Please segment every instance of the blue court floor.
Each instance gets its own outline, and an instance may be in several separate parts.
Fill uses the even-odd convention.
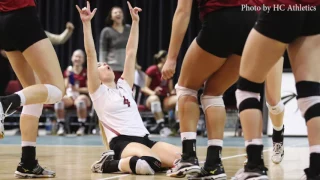
[[[79,146],[99,146],[103,145],[100,136],[96,135],[91,135],[79,137],[74,135],[68,135],[63,137],[57,136],[42,136],[38,137],[37,144],[40,145],[58,145]],[[308,141],[306,137],[285,137],[284,143],[286,147],[308,147]],[[243,137],[224,137],[224,147],[244,147],[244,141]],[[150,139],[158,141],[164,141],[176,145],[181,146],[181,141],[180,137],[162,137],[155,135],[150,135]],[[4,139],[0,140],[0,145],[19,145],[21,142],[21,136],[15,136],[6,136]],[[207,138],[202,137],[198,135],[197,142],[197,146],[207,146]],[[272,141],[271,137],[263,136],[264,147],[272,147]]]

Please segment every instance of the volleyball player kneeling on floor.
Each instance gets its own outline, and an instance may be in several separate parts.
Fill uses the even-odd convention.
[[[97,57],[93,40],[91,26],[91,20],[95,13],[96,9],[91,12],[89,1],[86,8],[81,9],[77,6],[83,24],[84,36],[84,41],[87,58],[88,88],[95,109],[108,139],[110,147],[113,151],[109,151],[103,154],[99,161],[95,162],[90,169],[94,172],[103,173],[119,172],[118,171],[127,173],[142,174],[153,174],[161,169],[161,167],[172,167],[175,160],[180,158],[181,149],[168,143],[151,141],[148,137],[149,132],[145,128],[141,118],[136,104],[132,96],[132,88],[134,79],[135,65],[135,60],[138,46],[139,24],[139,18],[138,13],[142,10],[136,7],[134,8],[128,3],[132,19],[131,31],[126,49],[126,57],[123,74],[116,84],[114,81],[114,71],[105,63],[97,64]]]

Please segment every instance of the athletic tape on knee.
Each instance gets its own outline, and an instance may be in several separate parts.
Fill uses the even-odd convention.
[[[149,156],[143,156],[139,159],[144,160],[145,160],[155,172],[158,172],[161,168],[161,162],[157,159],[153,157]]]
[[[204,111],[208,108],[212,106],[219,107],[225,107],[223,99],[223,96],[215,96],[201,95],[201,100],[202,108]]]
[[[151,112],[153,113],[157,113],[162,112],[162,110],[161,103],[158,101],[154,101],[156,102],[151,102]]]
[[[259,93],[255,93],[246,91],[243,91],[238,89],[236,90],[237,108],[239,109],[239,113],[240,112],[247,109],[257,109],[261,110],[260,107],[260,95]]]
[[[30,104],[32,105],[27,105],[23,106],[22,113],[22,114],[31,115],[39,118],[41,116],[43,108],[43,104]]]
[[[280,101],[277,105],[273,106],[269,105],[267,101],[266,104],[270,113],[276,115],[277,115],[283,112],[285,107],[282,101]]]
[[[80,101],[76,103],[76,107],[79,109],[83,109],[88,108],[86,106],[86,102],[84,100],[80,100]]]
[[[178,99],[182,96],[192,96],[196,98],[197,99],[198,92],[195,90],[187,88],[181,86],[180,87],[177,83],[175,87],[178,98]]]
[[[56,110],[60,110],[64,109],[64,102],[62,101],[59,102],[54,104],[54,109]]]
[[[61,91],[58,87],[48,84],[44,84],[44,85],[47,89],[48,93],[47,100],[43,103],[46,104],[53,104],[61,100],[62,98],[63,93]]]
[[[320,116],[320,110],[319,112],[320,106],[320,96],[309,96],[311,97],[299,98],[298,101],[298,105],[300,110],[306,121],[307,121],[315,117],[316,117]]]

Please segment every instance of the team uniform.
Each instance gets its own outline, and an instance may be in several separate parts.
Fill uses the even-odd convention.
[[[34,0],[0,0],[0,49],[7,51],[18,51],[23,52],[29,47],[35,43],[43,39],[47,38],[36,12],[35,4]],[[35,158],[35,147],[31,146],[22,146],[22,154],[21,161],[18,166],[15,172],[15,176],[19,178],[26,178],[49,177],[55,177],[55,172],[45,169],[40,166]],[[0,125],[2,124],[0,121]]]
[[[93,102],[94,107],[101,122],[105,131],[110,147],[114,152],[114,159],[118,160],[121,159],[121,154],[124,148],[131,142],[136,142],[145,145],[150,148],[157,142],[152,141],[148,138],[149,132],[145,127],[139,113],[137,105],[133,98],[133,94],[132,89],[124,79],[120,78],[117,83],[116,88],[111,88],[103,84],[92,94],[90,96]]]
[[[169,81],[161,79],[161,72],[157,65],[151,65],[146,71],[146,75],[147,75],[151,78],[151,82],[149,87],[151,90],[155,90],[157,87],[161,87],[163,89],[160,92],[159,98],[160,98],[162,102],[164,98],[167,97],[170,92],[169,91]]]
[[[256,11],[242,11],[242,4],[247,4],[248,6],[255,5],[254,1],[248,0],[198,0],[199,9],[200,13],[199,16],[202,23],[202,27],[196,39],[197,44],[204,50],[212,54],[221,58],[226,58],[233,54],[241,56],[246,40],[256,21],[258,15]],[[196,147],[196,140],[183,140],[182,145],[186,152],[183,153],[181,161],[173,168],[167,172],[167,175],[175,177],[183,177],[187,174],[192,174],[196,173],[199,175],[193,176],[189,176],[188,179],[226,179],[227,177],[223,167],[220,155],[222,148],[221,146],[208,146],[208,152],[215,152],[214,155],[211,153],[207,153],[207,159],[203,168],[200,168],[196,154],[192,147]],[[178,97],[179,95],[179,90],[183,94],[184,87],[176,86]]]
[[[0,3],[0,49],[4,49],[6,51],[15,51],[17,50],[22,52],[34,43],[46,38],[47,38],[36,12],[35,4],[34,0],[2,0]],[[12,23],[16,21],[18,23]]]
[[[83,68],[81,72],[78,74],[72,73],[74,81],[74,83],[73,85],[78,88],[88,87],[87,86],[87,69],[85,68]],[[74,92],[71,87],[68,87],[66,91],[66,95],[74,100],[81,94],[78,92]],[[70,77],[66,75],[70,73],[68,73],[68,70],[69,69],[65,70],[63,74],[64,78],[68,78]]]
[[[260,2],[267,6],[271,7],[270,12],[265,11],[261,11],[254,27],[256,31],[265,36],[283,43],[289,44],[299,37],[306,36],[311,36],[320,34],[320,24],[316,22],[320,19],[320,1],[316,0],[260,0]],[[268,177],[262,177],[262,176],[266,170],[263,160],[261,156],[263,145],[247,145],[248,162],[244,168],[237,173],[233,180],[243,180],[252,178],[261,179],[268,179]],[[248,95],[241,94],[242,92],[254,94],[263,88],[263,84],[253,82],[241,77],[238,82],[237,99],[238,107],[240,112],[247,109],[257,109],[257,102],[256,98],[251,97],[252,95],[242,99],[241,98]],[[297,90],[297,94],[298,104],[300,98],[309,98],[313,96],[319,96],[319,86],[314,82],[301,81],[296,84]],[[311,167],[305,170],[307,179],[313,180],[320,179],[319,168],[316,170]],[[318,162],[320,158],[320,154],[315,153],[310,154],[310,162],[316,166],[319,166]],[[313,111],[311,110],[304,115],[307,122],[311,118],[316,116],[320,113],[313,113],[319,110]]]

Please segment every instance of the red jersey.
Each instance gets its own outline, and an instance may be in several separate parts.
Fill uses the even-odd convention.
[[[77,84],[78,83],[80,88],[83,87],[87,87],[87,69],[85,68],[83,68],[81,72],[79,74],[75,74],[74,72],[73,76],[74,74],[75,84]],[[64,78],[68,78],[67,74],[68,70],[65,70],[64,73]]]
[[[200,13],[200,19],[203,19],[205,16],[206,15],[211,12],[225,7],[233,7],[240,6],[244,4],[251,5],[256,5],[256,0],[197,0]]]
[[[152,91],[153,90],[157,87],[162,87],[161,96],[167,96],[167,95],[169,92],[169,86],[168,88],[169,81],[165,80],[162,80],[161,77],[162,75],[160,70],[157,65],[152,65],[146,70],[146,74],[151,78],[151,83],[149,87]]]
[[[31,6],[35,6],[35,1],[33,0],[0,0],[0,12],[4,12],[13,11],[19,9],[20,9]]]

